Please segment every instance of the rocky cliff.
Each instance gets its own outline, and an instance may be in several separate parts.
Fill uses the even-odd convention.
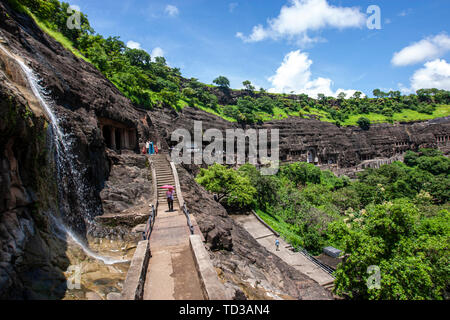
[[[41,85],[46,91],[64,134],[70,139],[73,164],[80,172],[80,180],[86,186],[83,199],[88,199],[90,209],[88,213],[79,209],[79,200],[68,192],[62,198],[57,181],[53,150],[50,146],[49,117],[41,108],[18,65],[0,49],[0,222],[0,297],[13,299],[62,298],[66,289],[64,273],[68,266],[65,240],[55,235],[51,221],[52,212],[62,212],[64,221],[84,237],[89,232],[97,237],[126,236],[130,231],[130,219],[102,221],[102,217],[139,214],[145,211],[151,201],[151,185],[146,173],[145,157],[138,155],[139,146],[146,140],[159,141],[162,150],[169,151],[171,133],[178,128],[192,129],[194,120],[202,121],[205,129],[216,128],[222,131],[238,126],[213,115],[188,107],[177,113],[172,109],[138,110],[93,66],[64,49],[60,44],[41,31],[28,16],[12,11],[5,2],[0,2],[0,45],[8,52],[19,57],[39,76]],[[192,175],[198,168],[190,167],[188,171],[180,167],[180,177],[187,204],[196,217],[221,277],[237,298],[261,298],[268,292],[287,298],[330,298],[329,294],[316,283],[265,250],[244,230],[233,222],[224,208],[215,202],[193,179]],[[365,161],[390,158],[406,150],[426,146],[438,146],[448,151],[449,118],[416,124],[376,125],[366,132],[356,128],[339,128],[334,125],[312,120],[291,118],[267,123],[256,128],[279,128],[281,140],[281,159],[285,161],[308,160],[308,156],[319,165],[351,168]],[[67,184],[69,189],[77,187],[73,182]]]
[[[300,161],[305,162],[309,161],[325,168],[329,168],[337,173],[348,173],[352,170],[358,170],[360,165],[364,163],[369,166],[372,161],[376,165],[388,163],[390,159],[394,160],[401,159],[401,155],[408,150],[417,150],[421,148],[439,148],[447,155],[450,151],[450,117],[414,123],[375,124],[368,130],[364,130],[358,127],[337,127],[335,124],[314,120],[291,117],[287,119],[267,122],[261,125],[242,127],[246,129],[279,129],[280,141],[280,162],[285,163]],[[148,112],[160,136],[170,145],[175,145],[177,142],[171,142],[171,133],[178,128],[189,130],[193,138],[194,128],[194,121],[201,121],[204,131],[212,128],[219,129],[226,137],[225,130],[230,129],[242,128],[238,124],[228,122],[221,118],[194,108],[187,107],[177,114],[158,109]]]
[[[3,0],[0,4],[0,51],[0,177],[1,181],[0,210],[0,298],[21,299],[59,299],[63,297],[67,288],[64,272],[69,264],[66,252],[66,238],[57,235],[52,218],[57,212],[63,212],[63,219],[83,237],[90,227],[87,216],[80,210],[79,199],[69,192],[64,196],[60,193],[56,175],[57,170],[51,143],[50,121],[29,85],[26,76],[12,56],[17,56],[40,77],[40,84],[46,91],[65,135],[70,142],[74,167],[80,170],[80,179],[86,187],[84,191],[89,200],[90,214],[97,215],[104,213],[100,193],[104,189],[112,164],[107,155],[104,141],[98,123],[98,117],[109,118],[130,128],[138,129],[139,114],[125,97],[92,66],[68,52],[58,43],[42,32],[28,16],[13,12]],[[74,191],[79,187],[72,182],[61,181]]]
[[[0,195],[0,299],[10,298],[17,299],[62,298],[66,289],[65,278],[62,271],[68,268],[68,261],[65,255],[65,241],[54,236],[47,211],[56,208],[57,187],[52,172],[52,167],[47,165],[49,158],[47,150],[47,123],[45,118],[36,115],[32,112],[24,95],[16,86],[15,75],[10,73],[4,60],[0,59]]]

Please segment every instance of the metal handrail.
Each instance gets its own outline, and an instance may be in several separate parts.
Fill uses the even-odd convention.
[[[190,219],[190,215],[186,205],[186,203],[184,203],[183,206],[183,211],[186,216],[187,220],[187,224],[190,230],[191,235],[195,234],[194,233],[194,228],[192,224]]]
[[[326,272],[331,276],[334,278],[333,274],[335,270],[312,256],[306,249],[302,248],[300,248],[298,252],[302,254],[309,260],[315,264],[317,266]],[[278,237],[280,237],[280,234],[279,234],[272,228],[253,210],[252,211],[253,215],[258,219],[258,221],[264,225],[270,230]]]
[[[154,205],[152,203],[151,206],[151,212],[148,220],[146,226],[145,231],[143,234],[143,240],[149,240],[152,232],[153,226],[156,216],[156,210]]]
[[[335,278],[333,274],[335,271],[334,269],[323,263],[309,254],[309,252],[305,249],[301,249],[299,252],[301,253],[308,259],[315,264],[334,278]]]

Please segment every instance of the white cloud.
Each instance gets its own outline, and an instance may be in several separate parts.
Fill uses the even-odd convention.
[[[126,46],[131,49],[142,49],[141,46],[141,44],[137,42],[131,40],[127,42]]]
[[[150,55],[153,59],[156,57],[164,57],[164,52],[162,48],[158,47],[157,47],[153,49]]]
[[[233,13],[234,9],[235,9],[237,8],[239,4],[235,2],[233,2],[229,4],[229,12],[232,13]]]
[[[321,93],[327,96],[332,96],[336,97],[340,92],[345,92],[349,98],[357,90],[350,90],[338,89],[335,93],[332,89],[333,82],[331,79],[319,77],[313,80],[310,68],[313,62],[309,59],[308,54],[298,50],[290,52],[286,55],[280,67],[277,69],[276,74],[268,79],[271,83],[273,87],[268,91],[275,93],[288,93],[293,92],[299,94],[303,93],[315,98],[320,93]]]
[[[179,14],[179,10],[176,6],[172,5],[167,5],[165,9],[165,13],[168,15],[172,17],[178,16]]]
[[[450,64],[446,60],[442,59],[437,59],[430,62],[425,63],[424,67],[420,69],[415,72],[411,79],[411,87],[412,91],[416,91],[420,89],[427,89],[434,88],[446,90],[450,90]]]
[[[335,94],[334,96],[337,97],[341,92],[342,94],[342,92],[346,94],[346,98],[349,98],[353,96],[358,90],[351,89],[347,90],[342,89],[338,89]],[[364,93],[360,96],[362,97],[365,97],[366,95]]]
[[[354,7],[337,7],[328,4],[327,0],[290,0],[289,5],[283,6],[278,17],[268,20],[268,25],[266,28],[260,24],[254,27],[250,36],[245,36],[240,32],[235,35],[246,42],[257,42],[268,38],[275,39],[286,38],[291,40],[294,39],[300,42],[304,39],[311,40],[306,33],[309,31],[316,31],[325,28],[336,28],[341,29],[353,27],[362,27],[365,23],[366,19],[366,15],[359,10],[361,9]]]
[[[395,53],[391,61],[394,66],[405,66],[414,64],[429,60],[438,58],[445,54],[446,52],[450,51],[450,37],[445,34],[441,34],[433,37],[429,37],[404,48],[400,51]]]
[[[253,27],[252,34],[248,37],[247,37],[241,32],[237,32],[236,36],[241,39],[245,42],[257,42],[265,39],[266,37],[267,39],[268,34],[267,32],[262,25],[258,25]]]

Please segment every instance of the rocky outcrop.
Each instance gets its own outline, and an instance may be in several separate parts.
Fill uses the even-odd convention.
[[[118,154],[109,150],[108,158],[111,162],[111,170],[108,180],[100,194],[102,200],[104,215],[112,215],[122,213],[127,213],[131,208],[134,212],[138,208],[144,208],[148,211],[149,204],[152,203],[153,191],[151,180],[151,174],[146,156],[133,153],[126,153]]]
[[[450,151],[450,117],[414,123],[380,124],[375,124],[367,131],[357,127],[338,127],[334,124],[315,120],[291,117],[287,119],[267,122],[261,125],[248,126],[244,129],[278,129],[280,138],[280,161],[286,163],[299,161],[306,162],[311,162],[339,173],[343,169],[354,168],[365,161],[389,159],[402,156],[407,150],[417,150],[421,148],[439,148],[447,155]],[[212,128],[220,130],[226,138],[225,130],[240,128],[238,124],[228,122],[221,118],[197,109],[187,107],[177,114],[158,109],[151,111],[149,115],[161,137],[169,145],[174,145],[178,142],[171,142],[171,133],[177,129],[187,129],[194,137],[194,121],[201,121],[204,131]]]
[[[90,206],[89,215],[103,214],[100,194],[109,176],[110,164],[102,134],[98,126],[98,117],[111,119],[139,132],[143,132],[140,117],[146,117],[138,112],[124,96],[91,65],[77,58],[40,30],[28,16],[13,12],[3,0],[0,4],[0,44],[6,51],[0,49],[0,247],[0,299],[63,299],[66,289],[66,280],[64,273],[69,264],[66,254],[66,236],[56,229],[52,219],[58,211],[64,213],[64,220],[84,238],[88,229],[102,236],[115,230],[91,228],[87,221],[93,217],[88,217],[81,211],[75,191],[81,186],[63,179],[69,192],[61,194],[58,189],[55,164],[48,134],[49,120],[33,93],[23,72],[8,52],[19,57],[41,78],[41,84],[46,90],[62,129],[70,141],[72,165],[80,170],[83,190]],[[130,196],[130,202],[142,197],[141,193]],[[120,231],[113,235],[120,236]]]
[[[36,116],[31,112],[23,95],[12,86],[7,86],[5,81],[8,77],[3,67],[0,71],[0,230],[0,299],[58,299],[64,296],[66,288],[66,283],[63,271],[68,267],[68,261],[65,255],[65,242],[57,237],[51,227],[50,218],[47,211],[55,207],[56,186],[48,162],[48,154],[46,148],[47,124],[44,118]]]

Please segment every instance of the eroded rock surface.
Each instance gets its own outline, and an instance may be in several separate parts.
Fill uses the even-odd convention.
[[[108,157],[112,162],[110,175],[109,178],[100,194],[103,204],[104,215],[110,215],[122,213],[127,213],[131,207],[134,212],[138,208],[144,208],[148,211],[148,205],[153,201],[153,189],[151,181],[151,172],[145,155],[140,155],[133,153],[126,153],[118,154],[114,152],[109,152]]]

